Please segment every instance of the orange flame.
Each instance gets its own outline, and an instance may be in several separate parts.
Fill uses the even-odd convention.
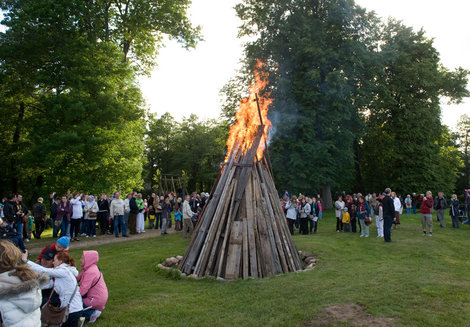
[[[227,155],[226,162],[237,139],[242,142],[241,147],[242,153],[245,153],[252,145],[255,137],[255,133],[259,125],[264,125],[263,134],[257,152],[257,158],[262,159],[268,132],[272,125],[267,116],[269,106],[273,100],[269,98],[270,92],[265,92],[261,98],[260,92],[264,90],[268,83],[268,73],[261,71],[263,63],[258,59],[256,65],[254,72],[255,78],[255,83],[249,87],[249,96],[243,99],[240,103],[239,108],[236,113],[236,122],[231,126],[227,143]],[[262,120],[261,122],[256,99],[257,94],[258,96],[259,107],[261,114]]]

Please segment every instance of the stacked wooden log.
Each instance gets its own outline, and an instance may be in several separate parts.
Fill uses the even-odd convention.
[[[274,183],[269,163],[265,155],[259,161],[256,155],[263,131],[262,125],[257,128],[248,148],[245,144],[246,140],[237,140],[217,179],[189,245],[179,265],[181,272],[187,275],[194,275],[198,277],[209,276],[226,279],[233,279],[254,277],[258,278],[271,276],[304,269],[303,263],[290,234]]]

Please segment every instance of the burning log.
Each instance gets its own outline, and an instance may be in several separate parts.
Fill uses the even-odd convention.
[[[271,100],[267,98],[258,99],[258,92],[266,86],[267,82],[262,80],[259,72],[255,71],[257,83],[252,89],[251,95],[242,102],[237,113],[237,122],[231,129],[228,144],[229,153],[219,175],[183,258],[179,263],[179,269],[187,275],[204,276],[213,276],[218,278],[231,279],[254,277],[266,277],[303,269],[303,263],[290,234],[274,183],[267,150],[266,141],[267,133],[271,125],[267,117],[267,110]]]

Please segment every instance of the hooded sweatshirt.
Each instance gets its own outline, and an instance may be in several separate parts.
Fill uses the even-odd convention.
[[[22,282],[17,276],[11,276],[12,271],[8,271],[0,274],[0,311],[3,321],[3,327],[41,326],[40,315],[40,308],[42,296],[40,288],[49,282],[49,276],[40,273],[38,279],[34,279]]]
[[[85,260],[85,264],[82,268],[82,273],[77,276],[77,279],[80,283],[80,294],[83,298],[83,301],[86,306],[92,306],[95,310],[104,311],[108,296],[108,290],[102,274],[97,266],[97,262],[99,261],[99,255],[97,251],[83,251],[83,255]]]

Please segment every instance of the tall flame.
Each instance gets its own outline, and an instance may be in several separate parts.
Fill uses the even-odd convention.
[[[251,147],[254,140],[256,131],[260,125],[264,125],[263,132],[260,144],[257,150],[257,158],[262,159],[265,148],[268,132],[272,125],[267,116],[269,106],[273,100],[269,97],[271,92],[264,92],[263,97],[259,94],[264,90],[268,83],[268,73],[261,70],[264,64],[258,59],[254,71],[255,79],[255,83],[249,86],[249,96],[243,99],[240,103],[239,108],[236,113],[236,122],[231,126],[227,143],[227,155],[226,162],[237,139],[244,143],[240,144],[243,154]],[[257,98],[258,96],[259,110],[258,109]],[[260,112],[262,119],[260,121]]]

